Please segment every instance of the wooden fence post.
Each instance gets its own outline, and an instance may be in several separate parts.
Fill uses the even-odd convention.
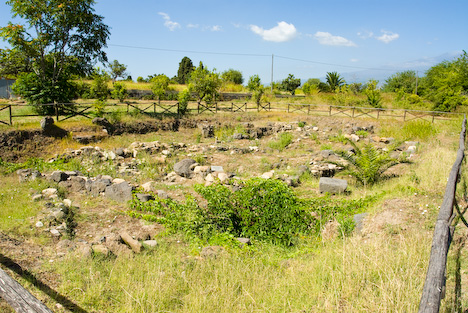
[[[0,268],[0,296],[18,313],[29,313],[33,312],[40,313],[54,313],[24,288],[17,282],[13,279],[4,271]]]
[[[460,134],[459,147],[456,160],[452,167],[447,183],[444,197],[435,226],[429,263],[419,307],[419,313],[438,313],[440,308],[440,302],[444,295],[446,276],[445,278],[447,259],[447,254],[451,243],[453,232],[451,225],[454,215],[453,208],[455,204],[455,199],[456,187],[459,176],[459,172],[464,158],[466,131],[466,115],[463,121],[462,130]]]
[[[9,105],[9,115],[10,127],[12,124],[12,107],[13,106]]]
[[[59,119],[59,113],[58,104],[54,102],[54,106],[56,115],[56,120],[58,123]]]

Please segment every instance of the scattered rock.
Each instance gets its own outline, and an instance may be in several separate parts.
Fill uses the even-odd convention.
[[[151,195],[150,194],[136,193],[135,195],[141,203],[142,202],[146,202],[150,200],[154,200],[154,197]]]
[[[133,188],[125,181],[120,183],[114,184],[111,185],[106,187],[105,192],[106,197],[112,200],[119,202],[126,202],[132,199],[132,192]]]
[[[43,222],[39,221],[37,222],[36,222],[35,226],[38,228],[40,228],[44,226]]]
[[[173,170],[174,168],[175,173],[182,177],[189,178],[191,177],[193,173],[192,169],[192,165],[197,163],[195,160],[188,158],[174,164]]]
[[[242,246],[246,245],[250,245],[251,244],[251,240],[248,238],[234,238],[239,242],[240,242]]]
[[[321,177],[319,181],[319,192],[322,193],[328,192],[334,194],[340,193],[344,193],[346,191],[347,187],[347,181],[345,180],[333,178],[325,177]]]
[[[142,244],[136,240],[131,237],[128,233],[124,232],[123,231],[120,235],[123,242],[127,244],[135,253],[139,253],[141,252]]]
[[[92,253],[95,255],[101,255],[106,257],[110,255],[110,251],[107,247],[102,244],[92,245]]]
[[[153,248],[157,246],[157,241],[155,240],[144,240],[142,243],[143,247],[146,247]]]
[[[204,258],[215,258],[219,256],[225,252],[225,250],[223,247],[219,246],[206,246],[208,247],[204,247],[200,253],[200,256]]]

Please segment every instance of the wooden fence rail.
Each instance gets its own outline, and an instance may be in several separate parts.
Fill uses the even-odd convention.
[[[445,276],[448,251],[453,237],[454,228],[451,225],[455,215],[453,208],[456,203],[455,195],[457,183],[460,176],[462,162],[464,158],[466,131],[466,115],[462,125],[462,130],[460,134],[459,147],[456,160],[452,167],[449,178],[447,183],[444,197],[435,226],[429,264],[425,282],[419,307],[419,313],[432,313],[439,312],[440,302],[444,295],[446,277]]]
[[[437,119],[446,119],[463,113],[410,110],[358,107],[327,105],[319,105],[290,103],[279,106],[277,103],[274,108],[271,103],[267,103],[255,104],[249,107],[247,102],[243,104],[230,104],[217,103],[209,104],[197,103],[195,108],[188,108],[184,111],[193,114],[228,112],[232,113],[241,112],[256,111],[298,113],[305,115],[317,115],[340,116],[352,118],[364,117],[376,119],[385,118],[401,119],[405,121],[420,119],[433,122]],[[126,111],[128,114],[130,108],[142,114],[154,117],[166,115],[169,116],[181,116],[180,106],[178,102],[164,103],[147,103],[140,105],[127,102],[106,106],[113,107],[126,106]],[[87,118],[91,118],[93,108],[93,104],[89,103],[57,103],[55,104],[41,104],[41,106],[54,106],[53,110],[57,121],[64,120],[79,116]],[[17,112],[18,108],[32,107],[31,105],[3,104],[0,107],[0,115],[3,114],[5,120],[0,120],[1,124],[12,125],[14,118],[24,117],[41,116],[38,114],[31,114],[28,112]],[[1,112],[6,110],[7,114]]]
[[[12,278],[4,271],[0,268],[0,296],[18,313],[54,313]]]

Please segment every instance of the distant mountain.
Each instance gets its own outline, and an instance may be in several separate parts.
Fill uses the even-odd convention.
[[[378,80],[380,84],[383,84],[387,78],[396,73],[409,70],[417,71],[419,76],[424,76],[426,71],[433,66],[446,60],[450,61],[461,55],[461,51],[455,52],[447,53],[434,57],[427,57],[412,61],[402,63],[388,64],[373,70],[365,70],[342,73],[339,74],[343,76],[347,83],[357,82],[360,83],[364,83],[372,79]],[[324,82],[325,77],[320,79]]]

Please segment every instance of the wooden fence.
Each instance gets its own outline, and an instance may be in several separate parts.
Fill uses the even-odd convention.
[[[419,307],[419,313],[430,313],[439,312],[440,304],[441,300],[444,296],[445,292],[447,254],[452,240],[455,228],[452,223],[458,211],[458,213],[463,220],[463,215],[459,212],[456,200],[456,189],[461,173],[461,168],[464,157],[466,134],[466,115],[462,125],[462,130],[460,134],[459,147],[456,159],[449,176],[444,197],[435,226],[429,264],[425,282]],[[453,211],[454,206],[457,208],[457,212]]]
[[[128,102],[111,105],[106,105],[102,110],[110,108],[126,107],[126,112],[130,114],[130,110],[142,114],[153,117],[172,116],[179,117],[184,113],[195,114],[228,112],[233,113],[255,111],[260,112],[264,111],[269,112],[283,112],[307,115],[337,116],[354,118],[363,117],[375,119],[390,118],[406,121],[420,119],[433,122],[438,119],[444,120],[464,113],[454,113],[448,112],[374,108],[341,106],[288,103],[289,104],[253,103],[216,103],[212,104],[192,103],[183,113],[178,102],[172,102],[137,104]],[[55,115],[57,121],[62,120],[66,120],[75,117],[81,117],[90,118],[96,115],[96,109],[92,103],[58,103],[56,104],[44,104],[39,106],[47,106],[51,107],[50,111]],[[31,114],[29,110],[25,110],[25,108],[31,108],[31,105],[7,104],[0,104],[0,123],[7,125],[13,125],[13,119],[34,116],[41,116],[38,114]]]

